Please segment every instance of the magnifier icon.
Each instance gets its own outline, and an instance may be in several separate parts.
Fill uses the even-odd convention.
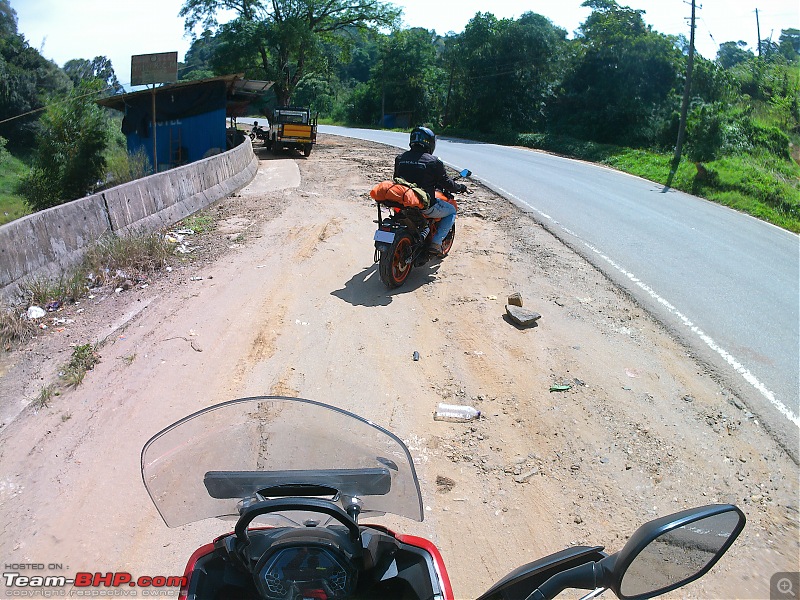
[[[788,578],[780,578],[777,583],[777,589],[781,594],[786,595],[793,597],[797,597],[793,590],[793,585],[792,581]]]

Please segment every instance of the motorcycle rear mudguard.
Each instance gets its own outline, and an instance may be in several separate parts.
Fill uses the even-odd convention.
[[[404,225],[389,222],[381,225],[380,229],[386,231],[391,231],[396,237],[404,234],[410,235],[413,241],[417,236]],[[417,242],[414,247],[412,264],[419,267],[429,261],[430,255],[423,249],[428,246],[418,246],[419,242]],[[375,240],[374,244],[376,252],[375,253],[374,262],[378,262],[380,258],[380,254],[390,251],[391,243]]]

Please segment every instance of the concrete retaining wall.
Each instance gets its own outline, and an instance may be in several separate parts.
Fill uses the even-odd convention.
[[[52,276],[79,262],[86,247],[104,234],[124,235],[133,232],[158,230],[174,223],[247,185],[256,174],[259,162],[252,149],[251,141],[247,137],[245,143],[227,152],[187,165],[125,184],[108,190],[18,219],[0,227],[0,296],[10,299],[26,277]]]

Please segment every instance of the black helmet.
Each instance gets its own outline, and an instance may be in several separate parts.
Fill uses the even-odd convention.
[[[436,137],[432,130],[426,127],[419,126],[411,131],[409,144],[411,149],[416,149],[415,147],[417,146],[427,153],[433,154],[436,144]]]

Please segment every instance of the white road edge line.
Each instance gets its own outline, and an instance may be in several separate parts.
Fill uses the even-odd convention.
[[[557,225],[560,229],[579,240],[590,250],[644,291],[676,317],[693,333],[711,349],[722,358],[767,400],[785,417],[796,426],[800,427],[800,416],[796,415],[782,402],[742,364],[728,352],[722,348],[709,336],[670,303],[634,275],[616,263],[598,249],[582,239],[574,232],[565,227],[550,216],[537,209],[515,195],[496,185],[489,184],[506,196],[526,206],[543,218]]]

